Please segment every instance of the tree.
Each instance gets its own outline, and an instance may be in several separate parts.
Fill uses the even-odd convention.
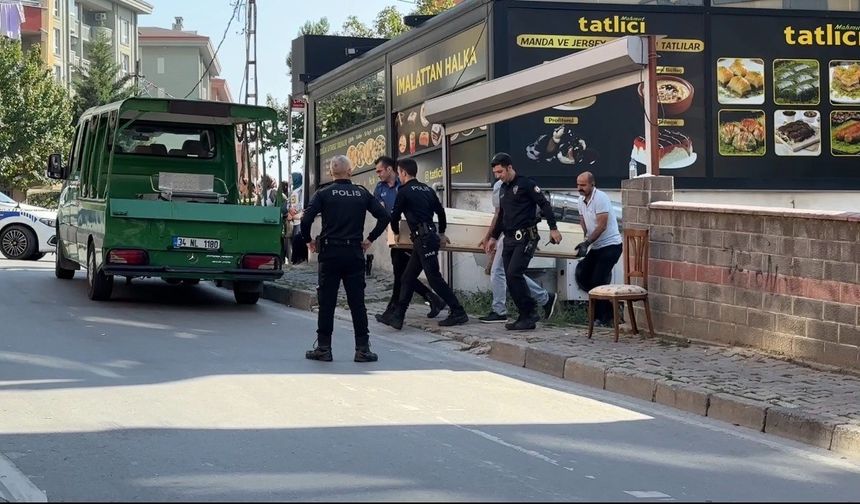
[[[390,39],[395,37],[407,31],[408,27],[403,22],[403,16],[395,6],[388,6],[378,13],[374,21],[374,27],[379,36]]]
[[[75,105],[75,118],[80,117],[88,108],[121,100],[134,95],[134,88],[128,85],[133,76],[129,74],[121,77],[121,66],[114,60],[114,51],[109,40],[104,35],[100,34],[94,37],[89,46],[89,68],[76,66],[75,70],[81,77],[75,80],[73,84],[76,94]]]
[[[277,111],[278,123],[278,128],[269,135],[263,135],[261,145],[266,152],[270,154],[270,160],[274,160],[277,155],[276,149],[286,150],[288,146],[288,134],[289,102],[280,103],[273,97],[269,94],[266,99],[267,106],[271,107]],[[304,139],[303,135],[305,118],[304,114],[294,114],[292,124],[292,133],[291,135],[293,144],[292,157],[293,159],[288,162],[288,167],[302,158],[304,151]]]
[[[377,33],[359,20],[356,15],[350,15],[343,24],[340,34],[338,35],[354,37],[362,37],[371,38],[377,36]]]
[[[454,0],[418,0],[416,3],[416,9],[411,13],[414,15],[435,15],[440,13],[455,6]]]
[[[0,187],[22,190],[45,182],[44,172],[48,156],[53,153],[67,152],[72,134],[72,104],[65,89],[55,81],[50,71],[43,65],[38,47],[24,53],[20,42],[0,36]]]

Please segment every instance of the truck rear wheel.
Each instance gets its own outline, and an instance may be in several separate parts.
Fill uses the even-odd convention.
[[[114,277],[109,275],[105,275],[102,270],[97,268],[95,253],[92,243],[88,246],[87,265],[88,297],[92,300],[103,301],[107,300],[111,297]]]
[[[234,289],[234,296],[237,303],[241,305],[252,305],[257,303],[260,297],[260,292],[251,292],[235,291]]]

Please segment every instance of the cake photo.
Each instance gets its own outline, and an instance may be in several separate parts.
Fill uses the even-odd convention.
[[[661,129],[658,138],[659,169],[674,169],[683,168],[691,165],[697,160],[697,155],[693,149],[692,139],[687,135],[677,130]],[[644,136],[639,136],[634,141],[631,157],[636,161],[647,166],[651,165],[646,150],[646,140]]]

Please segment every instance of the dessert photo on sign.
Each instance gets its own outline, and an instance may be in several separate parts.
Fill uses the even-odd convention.
[[[776,59],[773,64],[774,92],[774,102],[779,105],[818,105],[820,101],[820,77],[819,64],[818,60],[802,59]]]
[[[766,118],[763,110],[719,110],[718,117],[719,125],[718,129],[719,145],[719,154],[725,156],[764,156],[766,152]]]
[[[588,147],[586,141],[576,133],[570,125],[561,125],[546,133],[542,134],[532,143],[525,147],[527,157],[532,160],[543,163],[552,163],[556,162],[567,165],[576,165],[585,166],[594,164],[598,158],[598,154],[595,150]]]
[[[821,154],[821,137],[820,114],[817,110],[776,110],[774,114],[774,121],[775,153],[780,156],[816,156]]]
[[[687,167],[695,163],[697,156],[690,136],[678,130],[664,128],[660,128],[658,138],[659,169],[678,169]],[[644,136],[639,136],[634,140],[631,155],[633,160],[646,166],[651,166],[646,150],[647,144]]]
[[[860,111],[856,111],[836,110],[831,112],[830,118],[831,144],[831,153],[835,156],[856,156],[860,155]]]
[[[849,61],[839,60],[830,62],[829,66],[830,80],[830,101],[834,104],[860,104],[860,61],[854,60]]]
[[[658,98],[658,102],[662,116],[669,117],[677,117],[686,112],[692,105],[694,93],[694,87],[690,82],[682,78],[676,76],[658,75],[656,85]],[[644,82],[638,85],[638,93],[640,100],[644,107]]]
[[[718,58],[717,63],[717,69],[716,73],[718,102],[722,104],[763,104],[765,95],[765,79],[764,60],[757,58]]]

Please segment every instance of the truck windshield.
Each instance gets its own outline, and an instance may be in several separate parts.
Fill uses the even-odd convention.
[[[211,159],[216,155],[214,130],[202,127],[147,123],[139,122],[127,127],[121,130],[118,135],[114,152],[124,154],[150,156],[190,158]]]

